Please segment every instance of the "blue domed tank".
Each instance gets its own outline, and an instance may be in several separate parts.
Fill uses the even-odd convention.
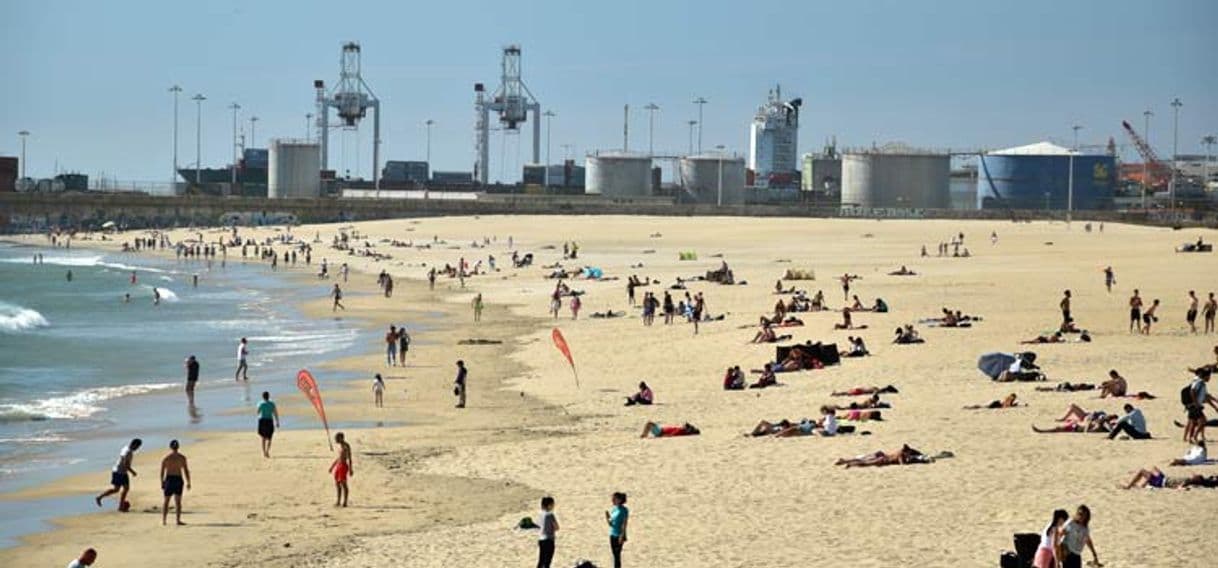
[[[981,155],[978,163],[977,204],[979,208],[1042,209],[1064,210],[1068,208],[1071,150],[1047,143],[1003,150]],[[1111,156],[1074,154],[1073,159],[1074,172],[1073,195],[1073,210],[1111,209],[1116,177],[1115,158]]]

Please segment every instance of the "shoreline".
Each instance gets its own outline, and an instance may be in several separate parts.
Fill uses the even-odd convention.
[[[375,338],[377,331],[397,320],[411,322],[414,316],[433,326],[423,332],[413,331],[407,374],[436,365],[433,357],[419,352],[445,349],[455,342],[448,337],[461,334],[453,329],[461,303],[451,301],[460,291],[427,292],[427,284],[416,279],[396,278],[395,297],[429,295],[440,301],[424,310],[411,310],[404,314],[387,317],[368,304],[378,298],[377,287],[364,285],[361,281],[374,279],[376,274],[353,262],[345,301],[350,309],[340,317],[357,320],[356,326]],[[361,387],[371,379],[326,380],[325,374],[341,374],[354,377],[369,374],[363,371],[384,356],[375,349],[356,346],[354,352],[331,359],[313,370],[322,384],[327,413],[331,423],[347,421],[368,415],[370,392]],[[464,517],[465,522],[475,522],[522,509],[522,494],[535,495],[538,491],[492,481],[410,473],[406,467],[410,481],[439,490],[463,487],[454,494],[487,498],[488,491],[503,495],[490,501],[501,503],[481,514]],[[311,408],[297,392],[283,392],[276,397],[285,422],[313,422],[302,427],[281,429],[277,434],[271,462],[285,445],[294,453],[305,448],[322,449],[316,459],[326,460],[324,436]],[[0,564],[18,560],[29,562],[33,551],[45,551],[49,544],[75,540],[87,534],[94,514],[54,518],[49,529],[20,537],[18,545],[0,550]],[[385,461],[384,465],[371,467],[400,474],[405,464],[417,464],[421,456],[435,456],[454,449],[457,443],[444,443],[439,435],[421,437],[421,444],[405,452],[377,451],[355,445],[356,458],[366,479],[369,461]],[[46,483],[42,483],[0,496],[0,500],[11,502],[48,499],[86,498],[86,494],[97,490],[102,474],[93,472],[73,475]],[[252,435],[241,431],[214,430],[199,433],[182,451],[190,456],[198,485],[201,460],[228,453],[233,447],[253,447]],[[411,430],[435,431],[444,419],[432,412],[411,412],[411,419],[387,421],[404,425],[374,426],[346,430],[350,439],[372,438],[364,444],[375,444],[379,436],[400,436]],[[225,558],[238,558],[250,553],[247,543],[201,555],[196,551],[192,559],[205,565],[226,563]],[[333,318],[325,298],[297,303],[296,308],[307,318],[318,320]],[[143,476],[133,479],[132,502],[140,502],[132,509],[146,513],[155,499],[147,495],[150,483]],[[195,493],[186,493],[185,518],[191,524],[190,518],[202,509],[216,506],[209,495],[200,493],[197,486]],[[495,351],[494,358],[507,361],[517,335],[502,336],[503,345],[469,347],[485,356]],[[322,542],[306,548],[297,543],[286,557],[277,553],[269,564],[312,556],[311,550],[327,549],[333,542]],[[413,382],[408,378],[394,378],[404,368],[394,367],[387,372],[386,407],[401,384]],[[73,242],[73,249],[86,249],[114,253],[119,239],[110,241]],[[155,465],[153,458],[161,449],[145,447],[137,459],[146,478]],[[309,280],[308,269],[282,272],[281,277],[289,279],[294,287],[306,288]],[[369,499],[375,489],[361,489],[361,478],[353,478],[354,494],[353,503]],[[494,386],[479,386],[483,397],[500,392],[507,382],[501,378]],[[461,435],[464,444],[475,443],[480,426],[476,424]],[[506,313],[507,308],[489,303],[485,314]],[[515,403],[525,399],[495,394],[493,398]],[[272,531],[287,540],[294,531]],[[158,251],[157,257],[173,259],[172,252]],[[265,530],[259,530],[262,540],[269,536]],[[107,563],[115,563],[114,555],[108,555]],[[468,510],[474,508],[463,505],[452,508]],[[540,405],[537,401],[527,400],[526,405]],[[101,514],[109,514],[109,502]],[[29,245],[28,238],[17,242]],[[419,527],[430,526],[420,522]]]

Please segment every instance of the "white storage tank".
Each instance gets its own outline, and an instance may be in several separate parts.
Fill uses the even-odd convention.
[[[602,195],[608,197],[644,197],[652,195],[651,168],[651,157],[644,155],[638,155],[619,152],[602,152],[588,155],[586,159],[585,180],[586,193]]]
[[[681,158],[679,163],[680,181],[686,196],[694,199],[699,203],[731,205],[744,203],[746,178],[745,160],[741,157],[725,154],[703,154]]]
[[[842,188],[841,207],[882,208],[950,208],[950,159],[947,154],[901,149],[879,149],[844,153],[842,157]]]
[[[320,194],[320,150],[318,144],[304,141],[287,139],[276,139],[271,141],[269,151],[268,198],[318,198]]]

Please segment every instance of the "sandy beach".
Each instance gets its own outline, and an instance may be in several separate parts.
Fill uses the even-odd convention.
[[[330,418],[381,421],[385,426],[346,432],[355,452],[350,508],[336,509],[328,464],[334,459],[320,427],[278,433],[271,460],[262,459],[254,430],[211,433],[183,448],[194,474],[194,488],[186,494],[185,527],[161,527],[156,469],[171,432],[151,432],[136,459],[131,513],[100,512],[58,520],[57,528],[0,551],[1,566],[62,566],[87,546],[99,549],[98,566],[533,566],[537,532],[513,530],[521,516],[536,517],[539,498],[552,494],[561,525],[554,566],[572,566],[579,557],[611,567],[604,517],[612,491],[628,492],[631,520],[624,565],[657,567],[854,566],[994,566],[1015,533],[1041,531],[1054,509],[1090,505],[1094,543],[1105,566],[1204,566],[1207,528],[1218,518],[1218,491],[1120,490],[1137,469],[1158,465],[1171,475],[1218,473],[1218,465],[1166,467],[1188,449],[1173,421],[1185,419],[1178,395],[1191,367],[1214,362],[1218,335],[1190,334],[1184,319],[1188,291],[1218,292],[1218,266],[1212,254],[1176,254],[1173,249],[1185,241],[1218,240],[1218,232],[1114,225],[1087,232],[1083,223],[617,217],[460,217],[354,223],[358,248],[393,256],[381,261],[328,248],[340,225],[293,227],[292,233],[308,241],[320,237],[312,262],[350,263],[345,312],[333,313],[326,295],[335,279],[319,280],[303,267],[283,271],[317,298],[304,307],[312,318],[344,317],[383,332],[390,324],[428,322],[411,347],[407,368],[385,366],[382,344],[317,370]],[[843,307],[840,274],[861,275],[850,287],[866,304],[883,297],[891,311],[853,315],[864,330],[835,330],[839,312],[799,313],[806,325],[782,329],[796,342],[823,341],[845,349],[847,336],[862,334],[873,355],[817,370],[780,374],[781,387],[725,393],[721,385],[726,366],[757,369],[775,357],[774,344],[751,344],[759,316],[773,312],[775,283],[787,269],[814,270],[816,280],[783,282],[812,293],[823,289],[829,307]],[[1146,416],[1153,440],[1110,440],[1099,434],[1035,434],[1031,425],[1052,426],[1070,404],[1117,413],[1125,400],[1098,399],[1098,392],[1036,392],[1035,388],[1063,381],[1099,383],[1111,368],[1128,378],[1131,391],[1150,391],[1156,400],[1132,401]],[[867,435],[779,439],[746,437],[758,420],[817,418],[820,405],[856,400],[829,395],[854,386],[897,385],[883,420],[854,424]],[[745,286],[688,280],[688,292],[704,294],[713,323],[644,326],[627,299],[626,278],[633,274],[660,282],[638,290],[661,293],[678,278],[701,276],[725,262]],[[975,361],[983,352],[1035,350],[1050,383],[998,384],[978,372]],[[565,299],[557,321],[547,314],[553,262],[570,269],[593,265],[615,280],[566,280],[584,300],[580,318],[573,321]],[[931,454],[948,451],[954,456],[927,465],[853,469],[834,466],[836,459],[907,445]],[[1058,301],[1066,288],[1073,292],[1073,316],[1093,341],[1027,346],[1018,343],[1058,327]],[[937,316],[944,306],[984,318],[970,329],[916,326],[925,344],[894,345],[893,328]],[[101,468],[0,499],[96,494],[109,477]],[[1127,299],[1135,287],[1147,301],[1160,298],[1159,322],[1148,337],[1127,332]],[[485,261],[493,254],[499,270],[459,280],[442,277],[429,291],[425,272],[437,264]],[[639,439],[648,421],[697,424],[702,435],[670,439]],[[286,421],[316,421],[307,400],[298,392],[275,393]],[[469,407],[456,410],[451,390],[458,358],[470,367]],[[963,232],[969,258],[935,257],[936,245]],[[654,407],[622,406],[641,379],[656,391]],[[549,338],[560,327],[574,355],[580,385]],[[1000,410],[962,410],[1014,392],[1026,406]],[[385,409],[372,406],[371,376],[379,371],[388,379]],[[396,280],[393,298],[382,297],[375,280],[382,269]],[[509,236],[520,253],[534,253],[533,266],[512,268]],[[131,232],[108,241],[76,240],[72,246],[115,249]],[[481,322],[474,323],[470,300],[479,292],[488,303]],[[281,228],[241,229],[242,236],[264,239]],[[579,259],[562,260],[563,242],[579,245]],[[325,380],[339,370],[363,377],[350,383]],[[1107,293],[1102,268],[1115,269],[1117,285]],[[591,319],[592,312],[625,311],[623,318]],[[501,344],[460,345],[466,339],[491,339]],[[888,276],[903,264],[917,276]],[[197,231],[172,231],[175,242]],[[208,242],[225,233],[202,230]],[[390,240],[429,247],[392,246]]]

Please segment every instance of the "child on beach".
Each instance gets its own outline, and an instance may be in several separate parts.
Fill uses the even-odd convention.
[[[344,433],[340,432],[335,435],[335,441],[339,446],[339,452],[335,461],[331,464],[329,471],[333,474],[336,488],[336,501],[335,506],[347,507],[349,494],[348,478],[354,475],[353,468],[352,454],[350,446],[345,440]]]
[[[383,395],[385,388],[385,384],[381,374],[377,373],[374,379],[373,389],[374,397],[374,403],[377,408],[383,408]]]

